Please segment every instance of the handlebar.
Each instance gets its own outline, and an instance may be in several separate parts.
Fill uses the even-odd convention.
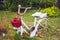
[[[21,7],[21,5],[18,5],[19,8],[26,9],[26,8],[31,9],[31,7]]]
[[[18,14],[22,16],[23,15],[26,13],[27,9],[31,9],[31,7],[21,7],[21,5],[18,5]],[[23,13],[20,13],[20,8],[25,9]]]
[[[31,7],[20,7],[20,8],[25,9],[28,8],[26,9],[31,9]]]

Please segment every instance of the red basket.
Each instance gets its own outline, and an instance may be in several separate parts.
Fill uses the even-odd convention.
[[[21,26],[22,24],[22,18],[14,18],[10,21],[13,26],[17,28]]]

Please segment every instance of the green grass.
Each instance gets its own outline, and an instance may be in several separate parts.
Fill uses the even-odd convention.
[[[27,37],[29,38],[22,37],[21,39],[32,40],[60,40],[60,17],[49,17],[48,20],[49,20],[48,23],[49,24],[48,27],[48,31],[46,32],[47,31],[44,32],[43,30],[42,35],[46,35],[42,38],[38,37],[31,38]],[[31,10],[29,11],[24,15],[22,17],[25,23],[29,26],[33,26],[34,18],[33,16],[32,18],[32,14],[36,12],[36,10]],[[15,17],[21,17],[16,14],[14,13],[16,12],[6,11],[0,11],[0,23],[1,21],[2,16],[8,15],[7,16],[7,17],[9,21]],[[16,36],[15,36],[16,38],[18,37]],[[9,23],[10,25],[10,22]],[[13,33],[12,32],[12,34],[13,34]]]

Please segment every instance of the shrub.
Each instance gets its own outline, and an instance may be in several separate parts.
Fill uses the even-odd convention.
[[[6,5],[8,9],[8,10],[12,11],[16,11],[18,8],[17,9],[18,5],[19,4],[15,1],[17,0],[8,0],[8,3],[7,1]]]
[[[30,6],[38,8],[41,7],[41,8],[50,7],[54,4],[55,0],[42,0],[44,1],[40,0],[8,0],[8,2],[6,6],[7,6],[9,10],[13,10],[13,11],[17,10],[17,6],[20,4],[21,6],[28,7],[32,7]]]
[[[41,10],[40,12],[44,13],[45,11],[48,15],[49,16],[51,17],[52,16],[56,17],[54,16],[59,16],[60,11],[58,7],[54,6],[47,8]]]
[[[16,4],[11,4],[9,8],[7,9],[11,11],[16,11],[18,9]]]

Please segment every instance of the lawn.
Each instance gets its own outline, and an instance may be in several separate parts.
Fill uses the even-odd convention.
[[[0,11],[0,25],[2,22],[2,25],[6,26],[4,27],[3,28],[7,27],[6,28],[8,31],[8,33],[6,37],[2,37],[2,35],[0,39],[3,40],[5,39],[6,40],[21,40],[19,39],[24,40],[60,40],[60,17],[48,17],[48,21],[49,19],[48,24],[48,31],[44,31],[43,29],[42,34],[43,35],[45,36],[43,37],[37,37],[31,38],[27,37],[23,37],[19,38],[21,37],[17,34],[16,33],[13,29],[12,31],[12,25],[10,24],[10,20],[14,18],[15,17],[21,17],[19,16],[14,12],[8,11]],[[25,23],[29,26],[33,26],[34,19],[35,18],[31,16],[32,14],[36,12],[36,10],[29,10],[26,14],[22,16],[23,19]],[[1,24],[0,27],[2,27]],[[10,29],[9,30],[9,28],[10,28]],[[16,34],[16,35],[15,36],[15,34]],[[2,39],[2,38],[3,38],[4,39]],[[15,39],[13,39],[13,38],[14,38]]]

